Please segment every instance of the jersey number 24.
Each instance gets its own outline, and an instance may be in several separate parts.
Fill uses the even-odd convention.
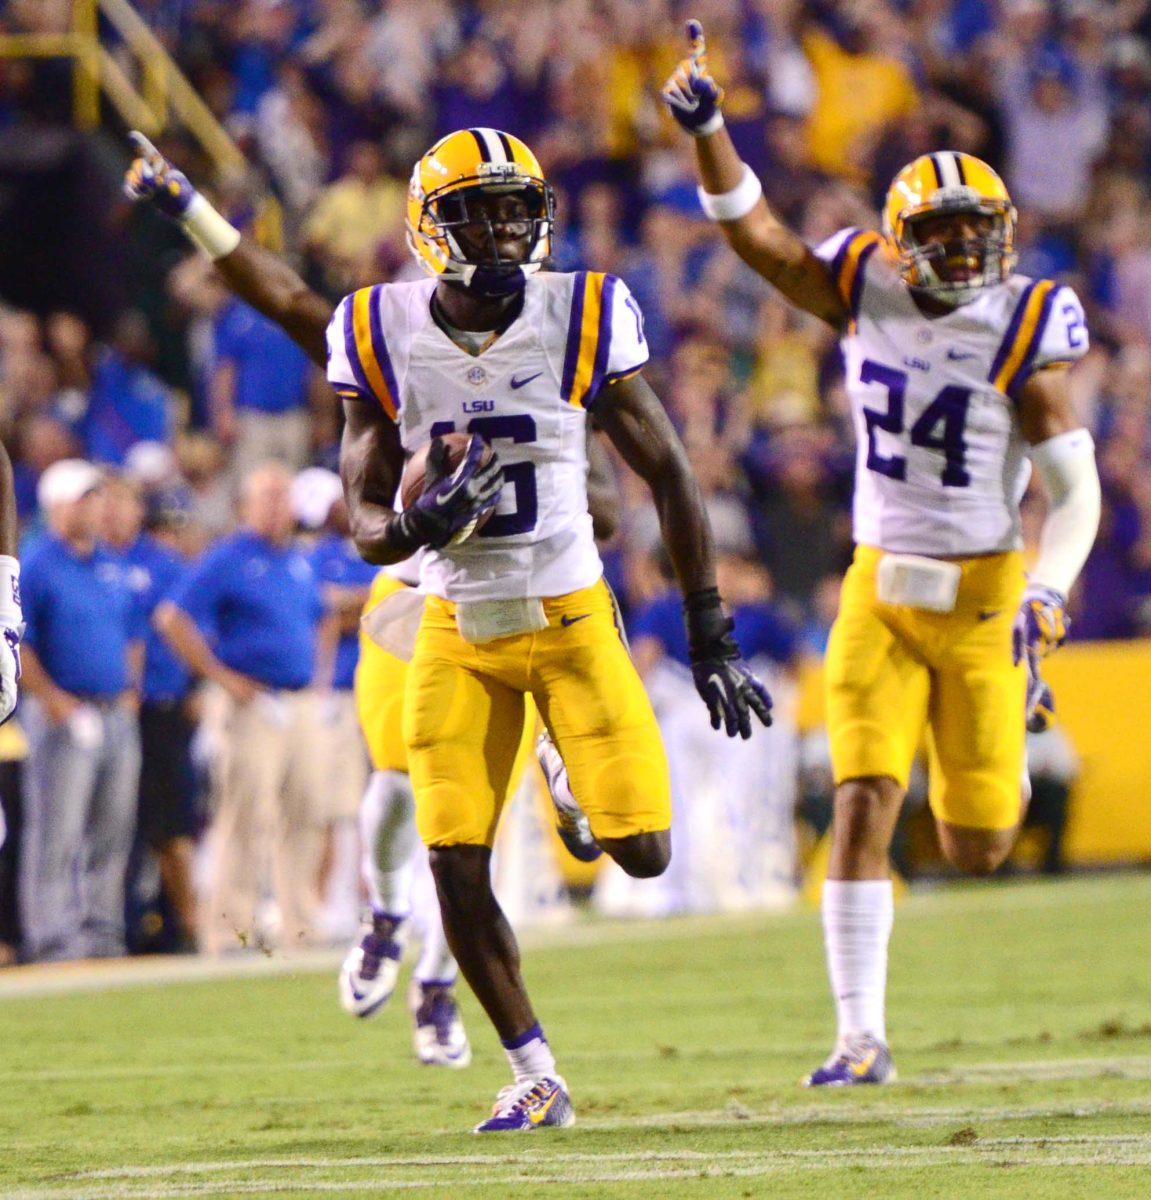
[[[967,487],[970,483],[970,475],[965,466],[966,447],[964,432],[971,390],[952,384],[944,387],[916,420],[908,432],[912,445],[943,452],[945,462],[940,481],[948,487]],[[883,412],[864,407],[868,438],[867,468],[901,482],[906,478],[907,460],[903,455],[884,456],[877,448],[875,431],[880,430],[897,436],[904,433],[905,396],[908,379],[907,373],[867,359],[861,364],[860,382],[881,384],[887,391],[887,407]]]

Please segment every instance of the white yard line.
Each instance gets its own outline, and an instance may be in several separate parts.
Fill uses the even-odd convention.
[[[181,1197],[309,1192],[336,1193],[439,1189],[464,1187],[596,1183],[639,1183],[682,1179],[743,1178],[840,1169],[848,1160],[856,1169],[887,1173],[921,1169],[926,1166],[957,1168],[997,1164],[1065,1169],[1108,1166],[1151,1166],[1151,1139],[1123,1136],[1103,1138],[990,1139],[970,1146],[910,1147],[875,1146],[850,1150],[795,1150],[787,1151],[650,1154],[546,1154],[535,1156],[463,1156],[427,1159],[408,1169],[422,1172],[417,1178],[373,1173],[360,1179],[270,1178],[153,1182],[158,1176],[122,1178],[117,1182],[93,1186],[93,1175],[76,1178],[78,1186],[54,1184],[7,1193],[7,1200],[177,1200]],[[333,1161],[327,1170],[360,1170],[378,1163],[374,1160]],[[324,1160],[271,1160],[281,1170]],[[167,1175],[186,1174],[195,1164],[173,1164]],[[408,1160],[382,1160],[378,1164],[393,1172]],[[1079,1153],[1045,1153],[1049,1146],[1081,1148]],[[465,1168],[458,1172],[426,1171],[446,1165]],[[593,1169],[610,1162],[622,1164],[614,1169]],[[628,1169],[625,1164],[663,1163],[668,1166],[644,1165]],[[476,1168],[495,1167],[491,1174]]]
[[[75,1180],[118,1180],[256,1170],[348,1170],[376,1167],[422,1169],[447,1166],[500,1167],[523,1165],[548,1167],[558,1164],[647,1163],[692,1163],[705,1165],[733,1161],[850,1159],[874,1155],[915,1157],[933,1151],[951,1156],[965,1151],[977,1152],[1000,1147],[1095,1146],[1133,1146],[1151,1149],[1151,1133],[1147,1134],[1093,1134],[980,1138],[973,1145],[928,1147],[874,1146],[851,1148],[704,1151],[688,1150],[661,1150],[605,1152],[551,1152],[541,1145],[537,1153],[509,1153],[404,1156],[302,1157],[297,1156],[148,1165],[98,1169],[75,1173]]]

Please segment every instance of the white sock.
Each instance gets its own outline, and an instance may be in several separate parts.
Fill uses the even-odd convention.
[[[458,975],[458,966],[446,942],[438,899],[426,852],[420,847],[416,852],[414,860],[414,881],[411,889],[413,922],[423,938],[421,953],[412,977],[422,984],[452,984]]]
[[[402,918],[410,914],[414,858],[418,841],[414,813],[414,798],[409,777],[404,773],[393,771],[377,771],[371,775],[360,809],[360,827],[362,847],[362,871],[374,913]]]
[[[541,1028],[538,1023],[517,1038],[502,1042],[514,1075],[515,1083],[538,1079],[544,1076],[556,1077],[556,1064],[550,1048]]]
[[[869,1033],[885,1042],[885,999],[888,944],[893,924],[893,889],[891,880],[846,881],[826,880],[822,892],[822,916],[829,973],[836,1006],[839,1044],[854,1035]]]

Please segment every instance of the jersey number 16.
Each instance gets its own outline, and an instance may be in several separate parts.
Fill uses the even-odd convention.
[[[514,488],[515,506],[512,512],[498,512],[490,518],[479,532],[479,536],[487,538],[504,537],[531,531],[535,526],[538,514],[537,492],[535,467],[531,462],[504,463],[503,474],[506,482]],[[469,434],[478,434],[490,443],[502,439],[522,444],[535,442],[537,435],[535,420],[529,414],[474,418],[467,423],[466,430]],[[430,432],[433,438],[455,431],[455,422],[441,421],[433,424]]]

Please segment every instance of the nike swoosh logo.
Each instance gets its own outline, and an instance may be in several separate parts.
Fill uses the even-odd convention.
[[[972,359],[979,356],[973,352],[960,352],[953,349],[948,349],[947,354],[948,359],[954,361],[960,361]]]
[[[520,379],[513,377],[510,382],[511,389],[515,390],[523,387],[544,373],[541,371],[527,377]]]
[[[873,1049],[858,1063],[850,1064],[850,1069],[857,1078],[861,1078],[866,1075],[876,1060],[878,1055],[878,1051]]]
[[[992,619],[1000,614],[1003,610],[981,610],[978,614],[978,621],[983,622]]]
[[[529,1112],[529,1119],[532,1125],[538,1125],[542,1123],[550,1109],[558,1097],[559,1093],[558,1089],[553,1091],[546,1101]]]
[[[566,615],[561,617],[561,625],[566,628],[587,618],[592,614],[583,614],[575,617],[570,617]]]

